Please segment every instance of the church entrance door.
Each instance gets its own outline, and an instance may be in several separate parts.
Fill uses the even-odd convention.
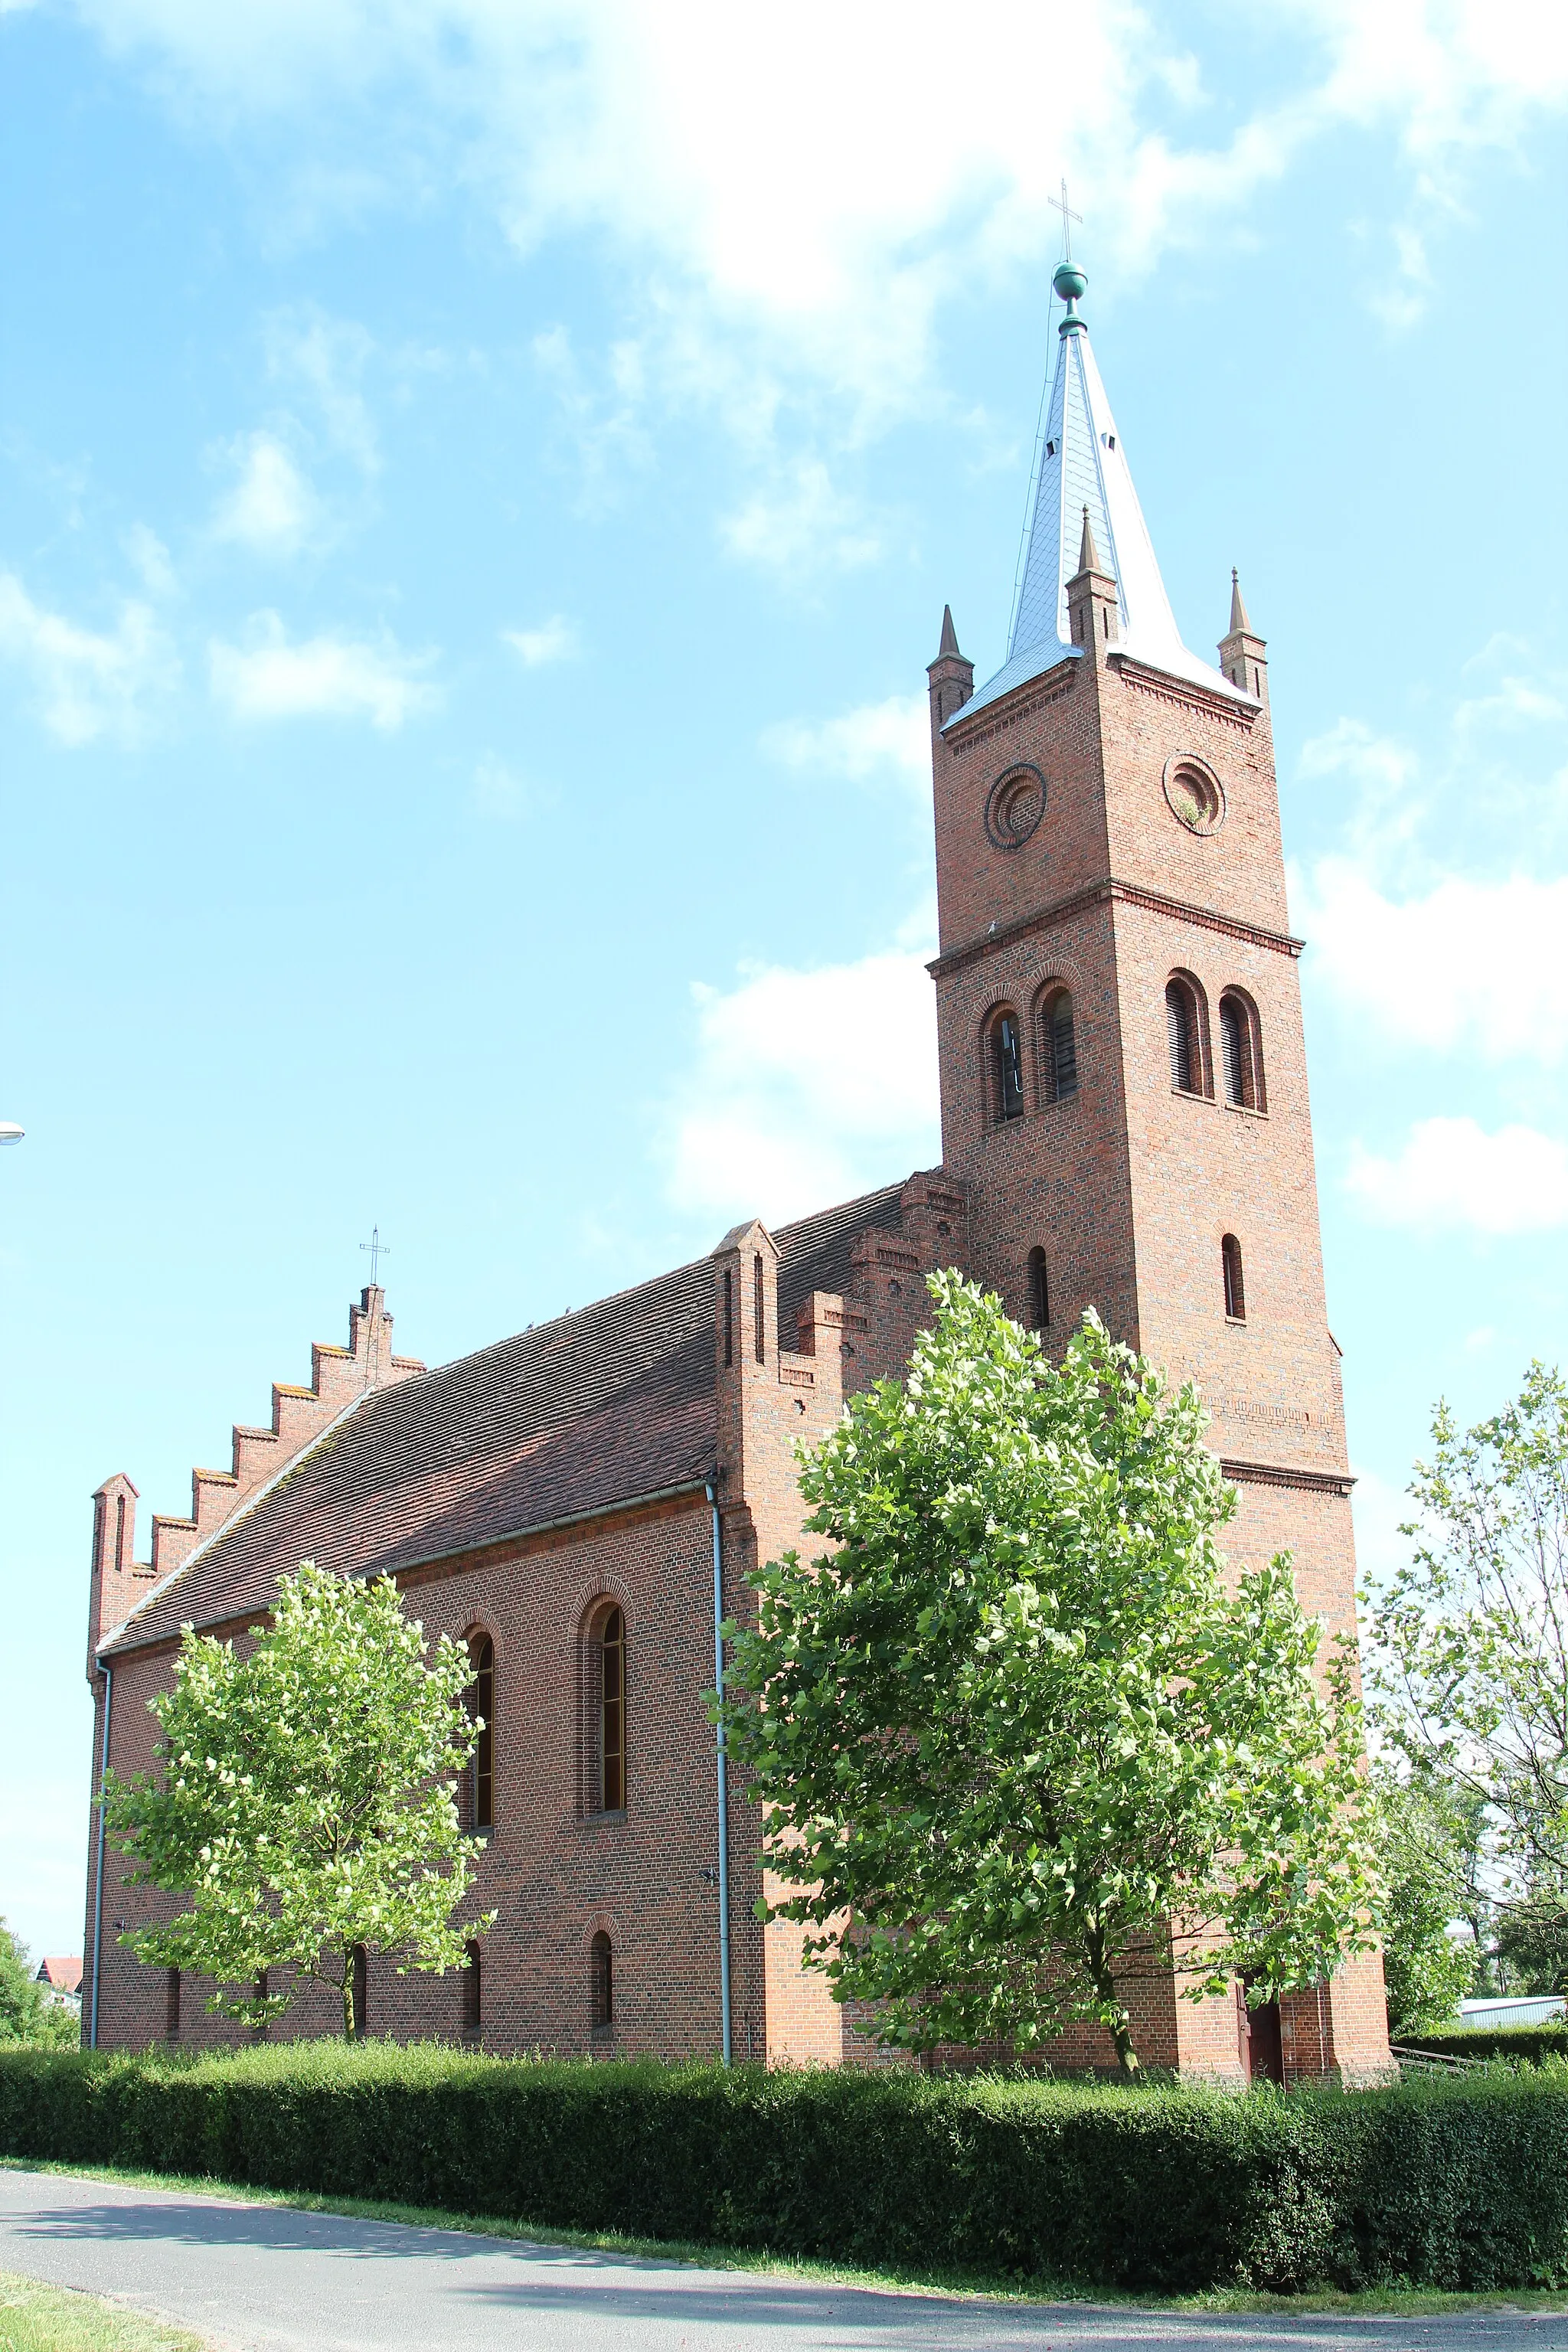
[[[1244,1985],[1238,1981],[1236,1988],[1238,2049],[1244,2078],[1249,2083],[1262,2079],[1283,2084],[1282,2039],[1279,2001],[1271,2000],[1249,2009]]]

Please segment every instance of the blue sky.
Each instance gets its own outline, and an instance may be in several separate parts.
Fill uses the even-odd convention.
[[[1560,11],[1519,0],[1100,6],[630,7],[616,0],[90,0],[0,5],[0,663],[6,802],[0,1109],[29,1132],[0,1162],[5,1621],[0,1665],[0,1906],[37,1949],[79,1949],[89,1768],[83,1648],[90,1489],[124,1467],[151,1511],[187,1509],[191,1465],[226,1465],[230,1422],[266,1419],[270,1381],[307,1378],[310,1339],[340,1340],[379,1223],[400,1346],[436,1362],[706,1249],[741,1214],[784,1218],[931,1162],[938,1153],[928,982],[932,881],[921,692],[946,600],[983,677],[1002,658],[1046,349],[1058,177],[1070,178],[1096,347],[1186,641],[1213,646],[1235,562],[1269,649],[1294,922],[1312,941],[1304,967],[1331,1318],[1342,1346],[1365,1559],[1387,1559],[1399,1494],[1439,1391],[1474,1417],[1563,1343],[1568,1204],[1568,625],[1563,598],[1567,32]]]

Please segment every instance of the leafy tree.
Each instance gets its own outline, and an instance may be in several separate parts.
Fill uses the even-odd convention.
[[[133,1864],[126,1883],[150,1882],[189,1903],[171,1922],[122,1936],[142,1961],[199,1972],[247,1993],[217,1993],[210,2005],[258,2024],[287,2011],[290,1994],[251,1991],[263,1971],[287,1967],[331,1985],[340,1994],[344,2036],[354,2033],[353,1958],[356,1944],[397,1954],[400,1970],[464,1966],[464,1943],[489,1927],[494,1914],[455,1927],[479,1844],[459,1832],[452,1780],[478,1738],[478,1723],[460,1704],[472,1670],[460,1646],[442,1635],[427,1662],[423,1626],[405,1616],[393,1584],[349,1582],[306,1563],[281,1581],[270,1625],[256,1634],[247,1654],[185,1626],[173,1689],[149,1702],[158,1723],[161,1779],[105,1777],[108,1831]]]
[[[1510,1990],[1524,1993],[1551,1994],[1568,1992],[1568,1892],[1536,1881],[1517,1899],[1500,1908],[1496,1929],[1497,1956]]]
[[[805,1923],[805,1952],[841,1999],[881,2003],[878,2031],[890,2042],[1032,2045],[1076,2018],[1102,2021],[1127,2073],[1138,2068],[1128,1997],[1134,1981],[1172,1969],[1194,1999],[1247,1974],[1254,1998],[1320,1979],[1347,1952],[1367,1947],[1372,1884],[1361,1815],[1361,1726],[1342,1659],[1330,1667],[1328,1700],[1314,1684],[1321,1629],[1302,1617],[1283,1557],[1226,1585],[1215,1535],[1234,1510],[1191,1386],[1171,1397],[1159,1373],[1087,1317],[1058,1370],[994,1299],[949,1272],[931,1277],[937,1324],[918,1343],[906,1379],[862,1393],[802,1471],[809,1528],[833,1547],[808,1565],[793,1552],[761,1572],[756,1629],[737,1633],[727,1733],[765,1811],[768,1864],[789,1883],[772,1913]]]
[[[51,2000],[32,1975],[26,1946],[11,1934],[0,1917],[0,2046],[19,2043],[67,2046],[79,2042],[79,2022],[73,2010]]]
[[[1390,2029],[1437,2028],[1452,2021],[1476,1980],[1484,1958],[1475,1929],[1458,1941],[1451,1928],[1471,1915],[1478,1823],[1474,1808],[1427,1775],[1400,1778],[1383,1761],[1373,1771],[1373,1822],[1384,1892],[1383,1956]]]
[[[1384,1748],[1404,1758],[1413,1776],[1446,1785],[1472,1807],[1481,1826],[1482,1867],[1503,1971],[1562,1975],[1548,1948],[1568,1953],[1563,1912],[1568,1898],[1568,1385],[1557,1370],[1532,1363],[1518,1397],[1489,1419],[1461,1432],[1446,1402],[1435,1409],[1431,1459],[1417,1463],[1410,1489],[1419,1515],[1400,1530],[1413,1544],[1410,1560],[1363,1596],[1370,1615],[1366,1654],[1373,1717]]]

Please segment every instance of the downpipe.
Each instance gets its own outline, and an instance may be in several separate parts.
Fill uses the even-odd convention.
[[[103,1875],[105,1853],[105,1811],[103,1799],[109,1760],[113,1676],[112,1666],[103,1666],[105,1680],[104,1717],[100,1774],[95,1874],[92,1987],[89,2048],[96,2050],[99,2044],[100,1983],[100,1978]]]
[[[731,1945],[729,1876],[729,1841],[726,1730],[721,1715],[717,1728],[716,1753],[718,1811],[718,1881],[722,2063],[726,2067],[732,2063]],[[721,1703],[724,1696],[723,1598],[721,1518],[714,1481],[709,1480],[705,1488],[710,1509],[712,1531],[713,1608],[716,1693]]]

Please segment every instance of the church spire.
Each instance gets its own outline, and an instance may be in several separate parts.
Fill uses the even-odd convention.
[[[1229,634],[1251,633],[1251,625],[1239,585],[1237,570],[1233,566]]]
[[[1119,654],[1226,694],[1232,682],[1185,647],[1172,610],[1079,305],[1087,290],[1087,276],[1075,261],[1067,258],[1056,269],[1052,288],[1066,308],[1058,328],[1058,352],[1039,457],[1026,552],[1020,578],[1006,663],[971,699],[970,710],[1082,651],[1070,637],[1068,583],[1085,568],[1085,541],[1097,553],[1092,569],[1117,583],[1113,635]]]

